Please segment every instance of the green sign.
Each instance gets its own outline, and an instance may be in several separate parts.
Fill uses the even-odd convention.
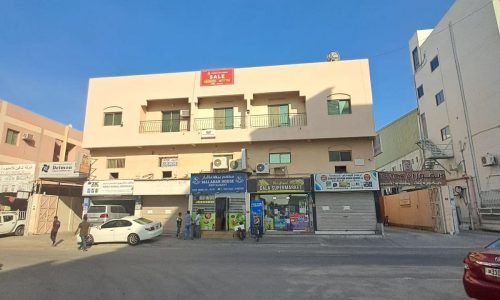
[[[264,194],[271,193],[302,193],[310,190],[310,180],[302,178],[265,178],[261,179],[256,179],[252,182],[249,182],[249,191],[256,193]]]

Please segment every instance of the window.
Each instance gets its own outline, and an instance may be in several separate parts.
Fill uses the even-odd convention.
[[[269,127],[288,127],[289,125],[289,105],[287,104],[281,104],[279,105],[269,105],[268,107],[269,123]]]
[[[376,156],[382,153],[381,144],[381,138],[379,134],[377,134],[375,138],[373,143],[374,151],[374,156]]]
[[[418,47],[415,47],[413,51],[412,50],[412,55],[414,70],[415,72],[419,68],[420,64],[419,58]]]
[[[20,132],[10,129],[7,130],[6,140],[5,142],[12,145],[17,145],[17,141],[19,133]]]
[[[107,159],[107,168],[124,168],[125,166],[125,158],[120,158],[116,159]]]
[[[118,179],[119,177],[119,173],[117,172],[112,172],[111,174],[110,172],[110,177],[108,178],[113,179]]]
[[[104,213],[106,211],[106,207],[104,206],[90,206],[87,212],[88,213]]]
[[[106,223],[101,226],[102,229],[111,228],[113,228],[118,227],[119,221],[120,220],[112,220],[114,221],[110,221]]]
[[[335,173],[347,173],[347,167],[345,166],[335,166]]]
[[[179,132],[180,130],[180,111],[166,111],[162,112],[162,132]]]
[[[132,223],[130,221],[124,220],[118,220],[117,228],[118,227],[127,227],[132,226]]]
[[[440,92],[435,95],[436,105],[438,106],[445,101],[444,96],[443,90],[440,91]]]
[[[425,113],[422,113],[420,116],[421,123],[422,129],[422,133],[425,140],[426,138],[427,140],[428,136],[427,126]]]
[[[162,174],[162,178],[171,178],[172,176],[172,171],[163,171]]]
[[[451,134],[450,131],[449,126],[447,126],[441,129],[441,137],[443,141],[447,139],[451,138]]]
[[[291,153],[289,152],[285,152],[283,153],[270,153],[269,156],[269,163],[274,164],[287,164],[291,163]]]
[[[352,159],[351,151],[329,151],[329,161],[351,161]]]
[[[8,222],[13,221],[14,218],[13,215],[4,215],[3,218],[4,222]]]
[[[233,129],[234,127],[234,110],[231,106],[230,108],[222,108],[214,109],[214,118],[215,126],[214,126],[216,130]]]
[[[125,209],[123,207],[119,206],[112,206],[110,207],[111,209],[111,213],[126,213]]]
[[[121,126],[122,124],[122,112],[111,112],[109,113],[105,113],[104,116],[104,126]]]
[[[340,100],[327,100],[328,114],[329,115],[351,114],[351,100],[347,99],[342,99]]]
[[[438,56],[435,56],[431,61],[430,63],[431,71],[432,73],[439,65],[439,61]]]
[[[417,96],[419,100],[424,94],[424,92],[423,85],[420,85],[417,89]]]

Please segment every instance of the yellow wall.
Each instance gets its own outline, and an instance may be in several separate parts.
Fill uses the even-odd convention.
[[[434,230],[434,222],[432,217],[431,202],[430,204],[429,190],[418,190],[420,191],[406,192],[394,195],[383,196],[385,212],[385,215],[389,217],[389,223],[391,224],[409,226]],[[409,201],[410,205],[407,205]]]

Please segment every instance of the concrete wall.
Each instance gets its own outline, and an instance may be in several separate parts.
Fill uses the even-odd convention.
[[[381,148],[382,152],[375,157],[375,169],[383,168],[386,165],[397,160],[399,160],[403,157],[411,153],[420,150],[416,143],[419,139],[418,114],[417,110],[415,109],[393,122],[379,130],[377,132],[380,138]]]

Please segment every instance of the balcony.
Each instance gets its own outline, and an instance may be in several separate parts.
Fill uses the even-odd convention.
[[[446,159],[454,157],[453,146],[451,141],[447,144],[435,144],[431,141],[427,139],[423,139],[416,143],[423,150],[424,154],[424,158],[429,159]]]
[[[305,113],[300,113],[296,114],[276,114],[254,115],[250,116],[250,128],[266,128],[289,127],[296,127],[303,126],[307,125],[307,119]]]
[[[175,121],[169,120],[151,120],[149,121],[141,121],[139,128],[139,133],[153,133],[176,132],[180,132],[189,131],[189,120],[179,120]]]
[[[234,117],[230,118],[222,117],[218,117],[214,118],[195,118],[194,123],[195,130],[211,129],[220,130],[241,129],[246,128],[245,117]]]

